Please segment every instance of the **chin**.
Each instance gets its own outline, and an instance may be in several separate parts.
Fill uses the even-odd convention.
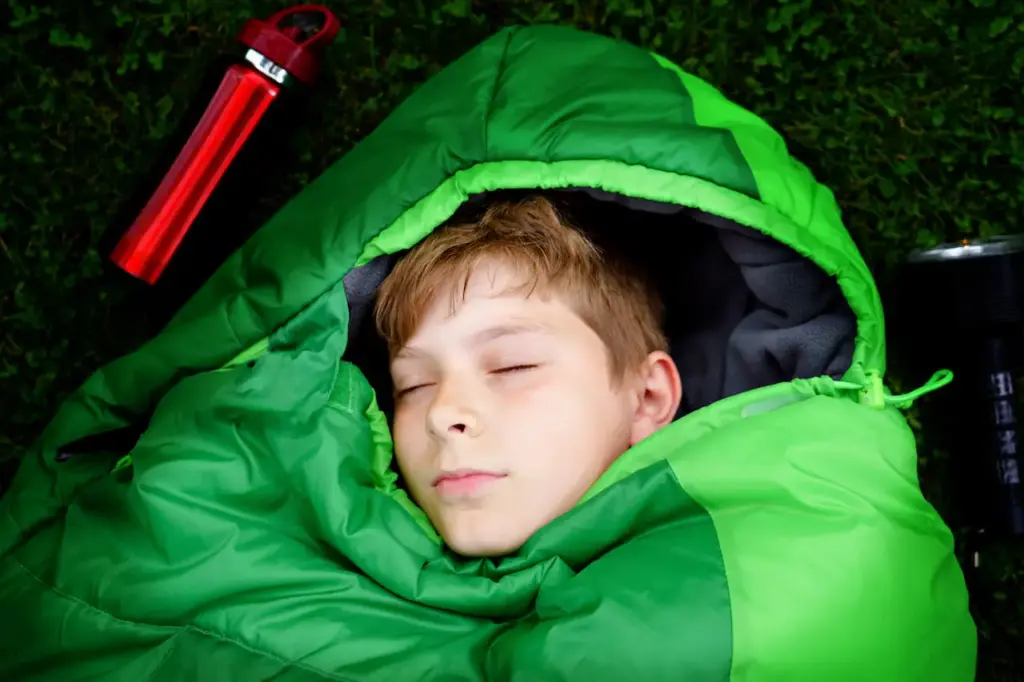
[[[513,553],[519,549],[533,533],[511,533],[504,529],[491,529],[476,527],[471,529],[450,528],[441,533],[446,545],[457,554],[468,557],[497,557]]]
[[[476,538],[464,540],[446,538],[445,542],[450,549],[460,555],[467,557],[476,557],[483,558],[498,557],[511,554],[521,547],[523,543],[510,543]]]

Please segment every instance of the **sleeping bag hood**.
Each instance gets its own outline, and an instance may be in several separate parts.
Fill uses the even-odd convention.
[[[367,138],[300,193],[224,264],[157,337],[96,373],[60,407],[0,503],[0,607],[9,626],[0,640],[0,680],[484,681],[683,680],[690,682],[966,682],[974,676],[976,636],[950,532],[920,492],[913,435],[899,411],[916,395],[892,396],[883,386],[886,354],[882,310],[873,278],[843,226],[835,200],[787,150],[778,133],[701,80],[639,47],[565,27],[510,28],[487,40],[421,87]],[[449,552],[397,481],[388,423],[388,384],[370,314],[375,289],[400,255],[454,215],[499,195],[542,191],[571,207],[574,222],[643,261],[666,298],[668,334],[686,394],[678,420],[625,453],[573,509],[543,528],[518,553],[498,559],[468,559]],[[136,425],[144,427],[128,453],[104,446],[69,455],[67,444]]]

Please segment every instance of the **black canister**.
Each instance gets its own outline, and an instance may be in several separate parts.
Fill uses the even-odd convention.
[[[924,415],[926,430],[936,435],[936,444],[951,453],[954,478],[946,484],[953,487],[958,518],[974,534],[990,539],[1024,536],[1024,492],[1021,485],[1021,446],[1018,431],[1021,426],[1022,357],[1024,353],[1024,237],[1007,236],[983,240],[967,240],[915,252],[910,256],[900,281],[900,313],[892,325],[894,345],[900,346],[914,371],[943,366],[952,369],[956,377],[952,385],[935,396]]]

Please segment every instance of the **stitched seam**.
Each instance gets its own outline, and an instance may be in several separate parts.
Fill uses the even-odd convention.
[[[178,645],[177,638],[180,633],[180,630],[169,638],[167,643],[168,645],[166,650],[154,670],[157,672],[164,668],[172,653],[174,652]]]
[[[89,610],[105,616],[125,625],[165,630],[170,634],[180,632],[181,626],[161,625],[128,620],[115,616],[73,595],[68,594],[44,581],[16,558],[9,556],[6,558],[35,581],[45,590],[54,594],[61,598],[83,607]]]
[[[164,665],[177,644],[172,640],[183,631],[192,631],[207,637],[228,643],[256,655],[274,660],[287,666],[291,666],[339,682],[353,682],[353,680],[296,660],[290,660],[274,653],[257,649],[246,643],[225,635],[204,629],[193,624],[181,626],[159,625],[123,619],[48,584],[16,558],[8,557],[6,558],[45,590],[57,596],[124,625],[149,628],[166,631],[170,636],[167,641],[170,646],[158,665],[158,669]]]
[[[489,139],[490,121],[499,87],[501,79],[505,72],[509,49],[512,40],[519,29],[514,27],[508,32],[497,67],[494,80],[484,115],[483,144],[484,158],[489,160]]]
[[[276,661],[290,667],[294,667],[337,682],[355,682],[350,678],[341,676],[329,671],[295,660],[290,660],[276,654],[254,648],[248,644],[216,632],[210,631],[193,624],[188,624],[184,629],[191,631],[210,638],[229,643],[253,654]]]
[[[356,397],[354,389],[353,371],[349,370],[345,373],[346,379],[347,405],[347,410],[351,413],[355,413],[356,401]]]
[[[722,569],[729,606],[729,628],[731,643],[731,648],[729,654],[729,678],[732,679],[736,672],[737,661],[735,654],[736,622],[736,608],[734,596],[731,587],[736,582],[729,582],[729,568],[726,563],[724,550],[721,544],[721,534],[715,517],[708,508],[692,496],[680,480],[676,471],[673,467],[663,460],[668,467],[669,472],[681,490],[693,503],[697,507],[705,513],[715,534],[716,543],[718,547],[718,557],[721,561]]]
[[[343,362],[340,358],[335,362],[333,374],[327,396],[327,404],[331,404],[331,399],[334,395],[339,375],[342,370]]]

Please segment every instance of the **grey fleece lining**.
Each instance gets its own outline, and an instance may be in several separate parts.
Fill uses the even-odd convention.
[[[569,218],[592,234],[598,243],[642,262],[662,293],[666,307],[666,333],[685,388],[680,415],[752,389],[781,382],[824,375],[840,378],[852,361],[857,321],[834,279],[809,260],[767,236],[722,218],[679,206],[632,198],[589,189],[546,193],[567,207]],[[351,345],[345,356],[366,371],[387,414],[389,387],[384,350],[369,317],[375,289],[390,270],[394,257],[384,257],[350,272],[343,280],[351,312]],[[488,194],[472,198],[470,208],[494,196]]]

